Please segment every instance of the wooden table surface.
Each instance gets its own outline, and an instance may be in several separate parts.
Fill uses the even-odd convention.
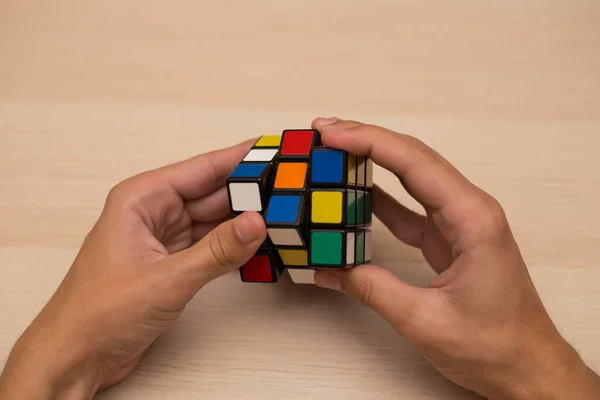
[[[313,117],[335,115],[382,125],[417,136],[442,153],[476,183],[496,196],[503,203],[540,293],[559,328],[591,364],[600,364],[600,3],[596,0],[415,1],[405,0],[334,1],[330,0],[281,1],[135,0],[78,1],[0,0],[0,360],[52,293],[72,261],[83,238],[97,218],[109,188],[132,174],[262,134],[278,134],[284,128],[308,126]],[[287,279],[276,285],[247,285],[233,273],[210,284],[194,299],[180,320],[163,336],[130,379],[98,399],[297,399],[314,398],[357,399],[461,399],[476,398],[449,383],[375,315],[336,293],[290,283]],[[433,276],[417,251],[396,242],[377,220],[374,225],[374,260],[413,284],[426,285]],[[374,180],[411,206],[416,207],[390,174],[377,168]]]

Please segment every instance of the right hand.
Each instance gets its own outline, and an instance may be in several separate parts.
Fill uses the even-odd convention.
[[[341,291],[377,312],[422,353],[445,376],[459,385],[492,399],[600,399],[600,380],[583,362],[575,351],[560,335],[545,309],[535,289],[501,206],[495,199],[471,183],[442,157],[417,139],[381,128],[356,122],[330,118],[314,120],[313,127],[321,132],[323,143],[327,146],[370,157],[377,164],[395,174],[408,192],[425,208],[426,216],[410,211],[376,185],[373,190],[374,212],[401,242],[420,248],[430,266],[439,274],[427,288],[414,287],[395,277],[391,272],[372,265],[361,266],[347,270],[320,270],[314,275],[318,286]]]

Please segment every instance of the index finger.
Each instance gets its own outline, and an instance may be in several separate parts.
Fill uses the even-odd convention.
[[[235,168],[242,159],[248,152],[256,139],[252,139],[231,147],[226,148],[199,155],[192,158],[163,167],[150,172],[150,173],[160,179],[164,179],[184,200],[194,199],[206,196],[225,184],[226,178]]]
[[[355,155],[370,157],[375,163],[392,172],[399,178],[409,193],[413,197],[426,208],[441,209],[458,199],[464,200],[465,195],[476,194],[476,187],[471,183],[454,167],[440,155],[423,143],[411,136],[400,134],[384,128],[353,121],[336,120],[332,123],[323,119],[317,119],[312,123],[313,128],[319,130],[322,136],[322,141],[326,146],[343,150]]]

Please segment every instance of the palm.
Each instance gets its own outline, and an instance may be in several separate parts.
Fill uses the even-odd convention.
[[[193,242],[194,238],[192,233],[193,221],[181,203],[176,209],[168,210],[155,210],[157,215],[163,214],[169,216],[152,227],[146,227],[145,235],[147,235],[148,241],[151,249],[157,249],[157,252],[164,257],[189,247]],[[143,248],[138,250],[144,251]]]
[[[101,218],[95,229],[100,236],[108,220],[119,221],[118,226],[111,226],[111,230],[121,231],[121,236],[116,238],[107,237],[107,248],[118,247],[112,240],[118,240],[123,252],[119,255],[120,259],[131,260],[132,264],[113,273],[122,276],[116,280],[134,279],[142,291],[133,291],[131,306],[118,318],[113,318],[106,325],[113,333],[111,345],[105,347],[101,356],[105,377],[102,388],[109,387],[119,382],[131,373],[147,349],[181,313],[195,292],[180,286],[175,290],[156,290],[150,297],[144,286],[150,284],[160,288],[165,279],[164,265],[160,261],[193,245],[226,219],[229,212],[226,188],[222,185],[232,163],[248,150],[246,145],[224,150],[228,157],[210,153],[203,158],[199,158],[146,173],[142,176],[122,183],[113,191],[108,201],[126,205],[114,207],[107,203],[107,209],[116,209],[119,214],[111,218]],[[207,169],[207,165],[215,169],[214,174]],[[207,157],[214,157],[208,164]]]
[[[178,193],[171,191],[162,191],[148,197],[131,211],[129,218],[142,228],[139,233],[140,237],[136,238],[129,244],[132,252],[142,260],[153,262],[187,248],[201,239],[227,217],[228,209],[225,188],[220,188],[204,197],[196,199],[184,200]]]
[[[199,199],[184,200],[178,193],[168,190],[161,190],[146,197],[134,207],[129,207],[123,218],[129,226],[138,229],[138,236],[130,236],[129,249],[135,258],[143,262],[155,262],[187,248],[203,237],[221,222],[228,213],[227,202],[223,197],[227,193],[221,188]],[[140,352],[149,346],[180,314],[185,304],[177,304],[165,297],[156,296],[151,303],[151,310],[136,315],[145,315],[142,319],[131,318],[120,331],[123,337],[119,347],[110,358],[118,361],[113,367],[109,378],[105,383],[105,387],[111,386],[124,378],[135,368],[141,357]],[[133,343],[127,339],[132,331],[136,333]],[[122,352],[121,348],[126,348],[131,351]]]

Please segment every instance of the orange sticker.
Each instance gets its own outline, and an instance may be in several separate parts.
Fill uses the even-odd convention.
[[[307,163],[279,163],[274,185],[274,188],[281,189],[302,189],[305,187],[305,183],[307,170]]]

